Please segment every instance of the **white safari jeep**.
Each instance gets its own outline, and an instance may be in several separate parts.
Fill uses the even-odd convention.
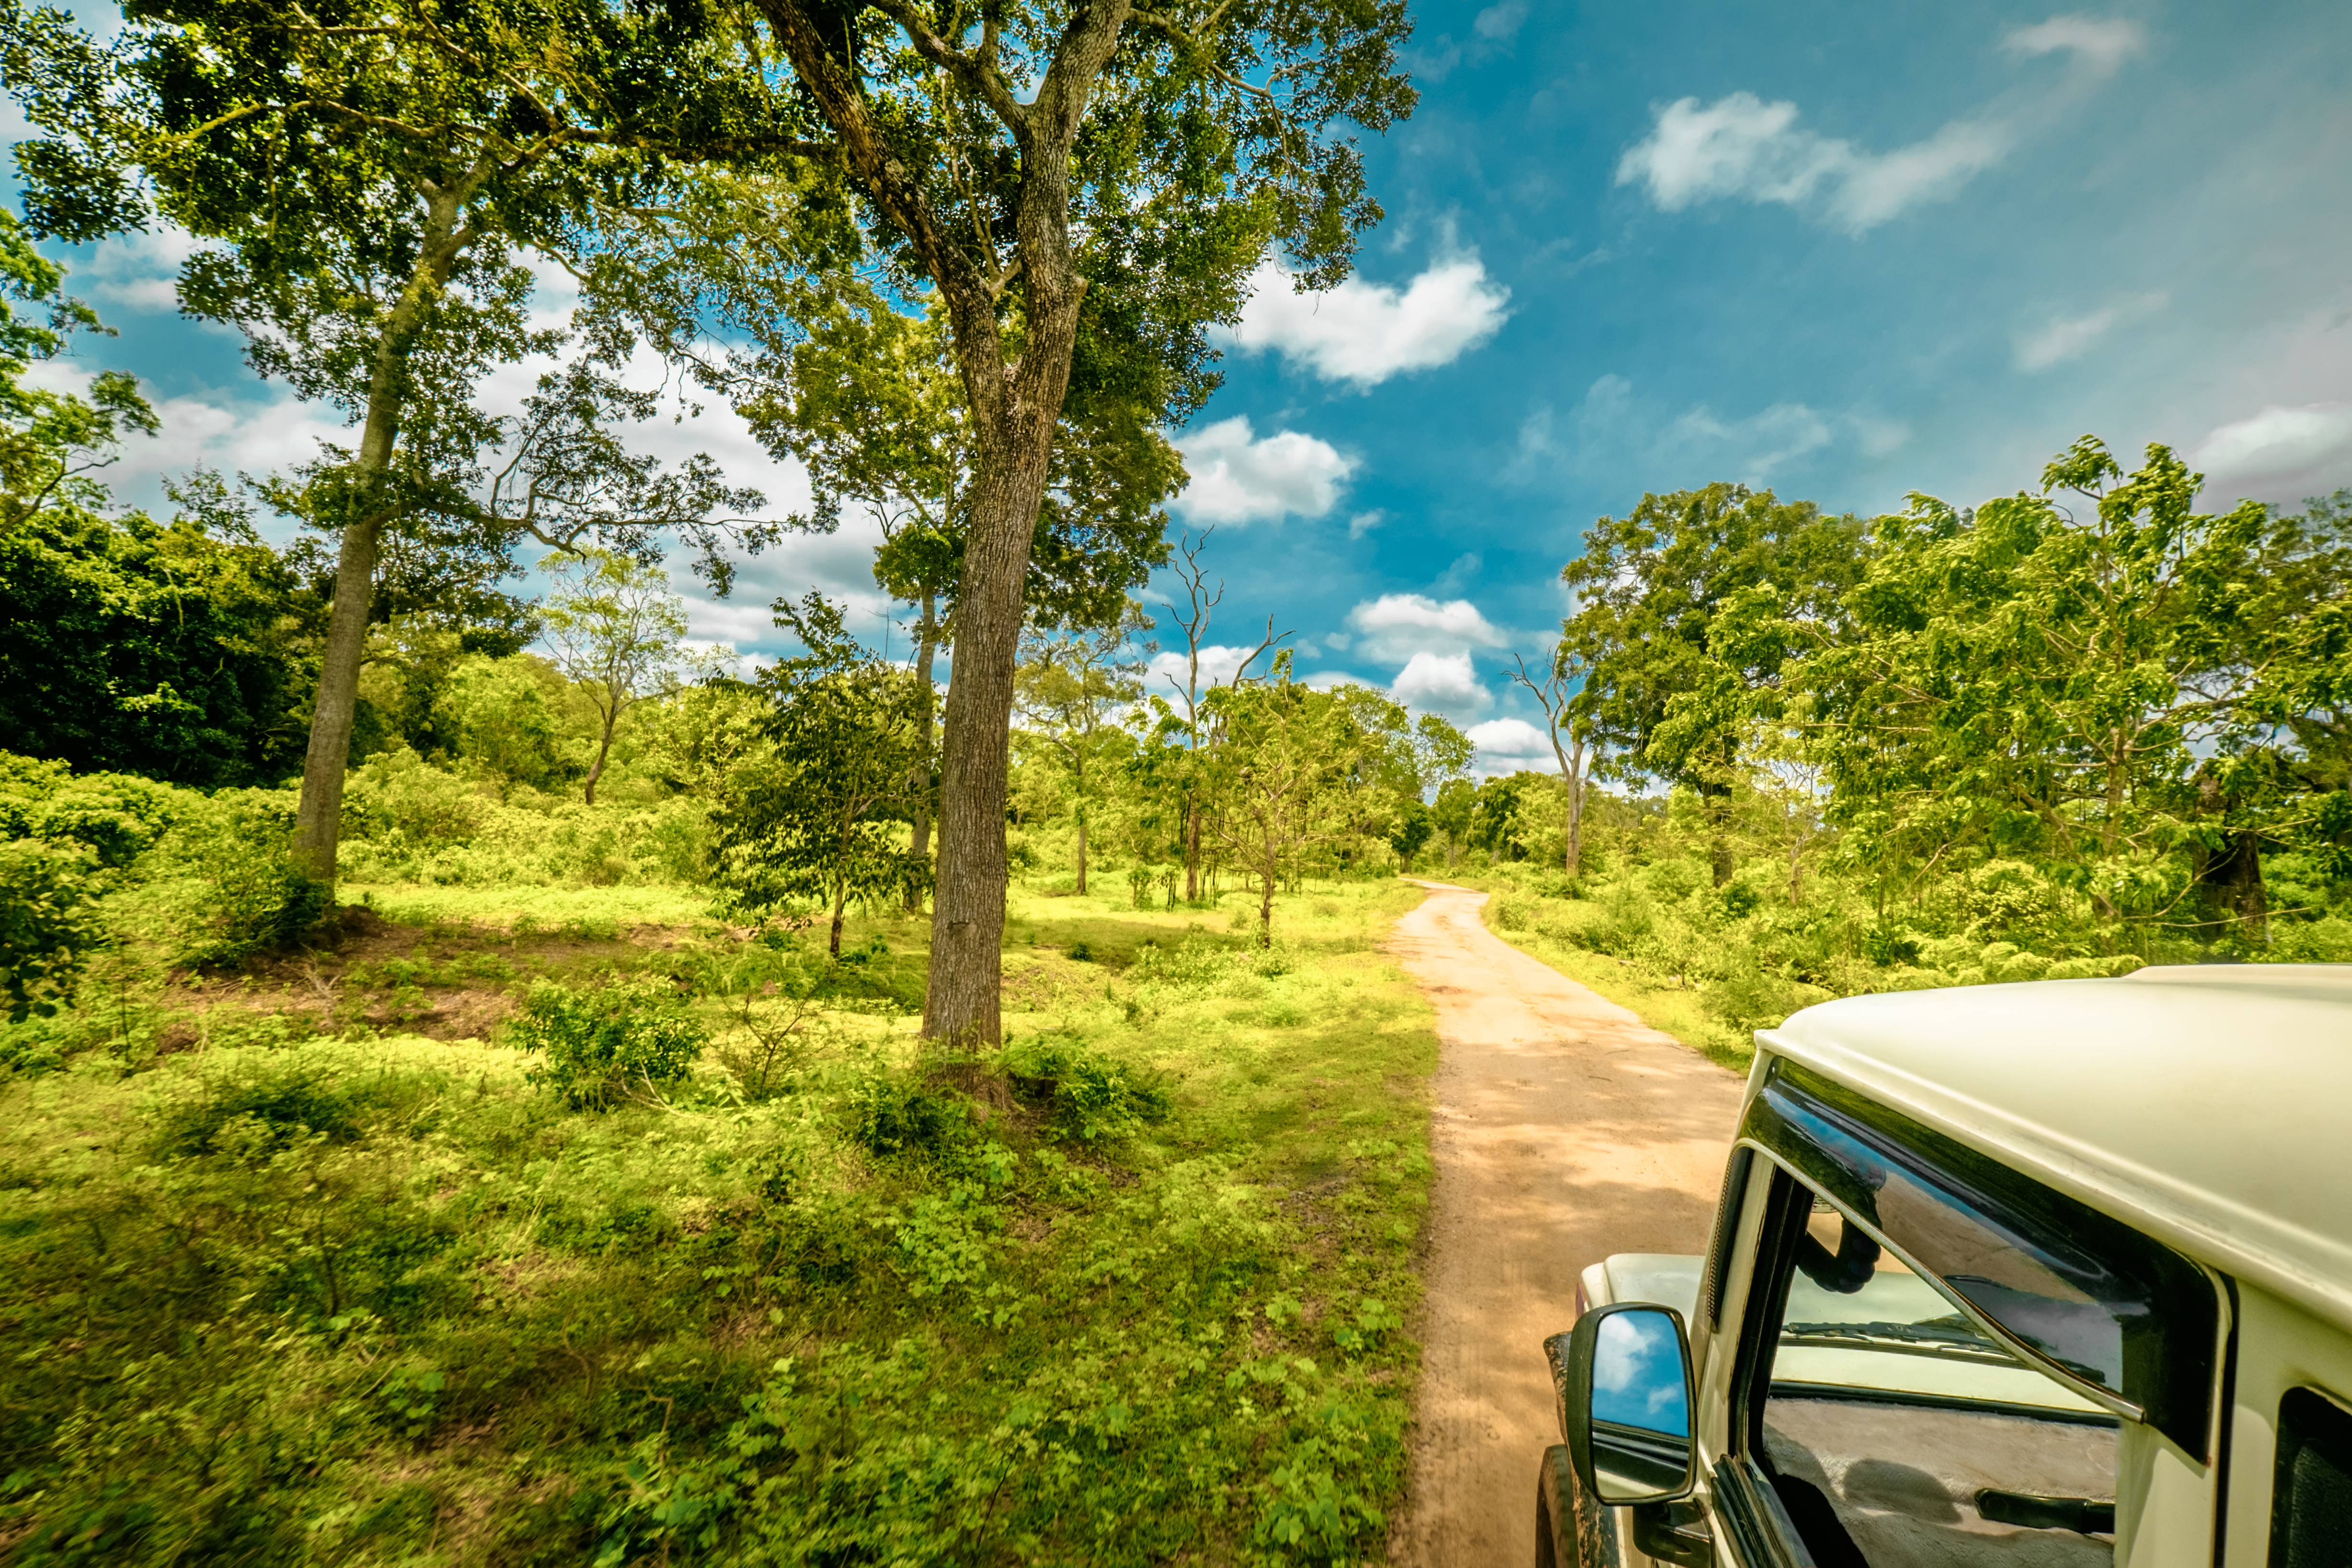
[[[1774,1568],[2345,1568],[2352,1563],[2352,964],[2147,968],[2127,977],[1863,996],[1816,1005],[1762,1033],[1706,1258],[1614,1256],[1584,1271],[1573,1331],[1548,1342],[1564,1442],[1545,1454],[1538,1483],[1538,1563]]]

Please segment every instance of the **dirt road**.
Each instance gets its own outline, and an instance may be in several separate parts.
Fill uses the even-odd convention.
[[[1402,1568],[1525,1568],[1534,1561],[1534,1480],[1542,1449],[1559,1439],[1540,1341],[1569,1325],[1580,1270],[1609,1252],[1701,1252],[1740,1097],[1738,1079],[1495,936],[1481,922],[1486,895],[1433,884],[1430,898],[1399,921],[1389,947],[1435,1003],[1442,1049],[1433,1135],[1436,1173],[1430,1228],[1423,1351],[1410,1497],[1391,1535],[1391,1560]]]

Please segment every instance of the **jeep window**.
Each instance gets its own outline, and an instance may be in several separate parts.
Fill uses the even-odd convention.
[[[2344,1563],[2352,1548],[2352,1415],[2331,1399],[2311,1389],[2294,1389],[2285,1394],[2280,1407],[2279,1439],[2269,1563],[2275,1568],[2326,1568]]]
[[[1765,1254],[1774,1273],[1750,1299],[1771,1330],[1750,1337],[1744,1377],[1748,1458],[1762,1473],[1791,1529],[1822,1568],[1878,1568],[1930,1562],[1959,1568],[2021,1563],[2101,1568],[2113,1561],[2118,1423],[2114,1415],[2003,1345],[1823,1194],[1782,1173],[1769,1225],[1780,1233]]]
[[[1891,1240],[2030,1359],[2109,1408],[2141,1418],[2200,1463],[2208,1457],[2220,1317],[2219,1298],[2212,1281],[2192,1263],[2130,1226],[1802,1069],[1779,1062],[1749,1110],[1743,1131],[1876,1233]]]

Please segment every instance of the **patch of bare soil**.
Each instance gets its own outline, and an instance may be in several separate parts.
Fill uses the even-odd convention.
[[[1431,1141],[1437,1171],[1426,1243],[1423,1349],[1408,1502],[1391,1533],[1391,1561],[1415,1568],[1503,1568],[1534,1562],[1534,1482],[1544,1448],[1560,1440],[1542,1340],[1570,1326],[1578,1277],[1585,1267],[1614,1252],[1701,1253],[1740,1100],[1739,1080],[1636,1017],[1490,934],[1480,918],[1486,894],[1427,883],[1432,896],[1399,921],[1388,946],[1434,1003],[1442,1047]]]

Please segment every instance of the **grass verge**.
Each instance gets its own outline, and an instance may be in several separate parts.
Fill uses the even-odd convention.
[[[560,920],[545,889],[374,902],[392,922],[228,981],[121,977],[107,1005],[12,1033],[0,1102],[0,1318],[11,1352],[0,1373],[0,1557],[15,1563],[1345,1563],[1375,1559],[1403,1483],[1418,1287],[1410,1261],[1428,1195],[1427,1084],[1437,1053],[1427,1005],[1375,944],[1417,889],[1350,883],[1286,900],[1277,950],[1258,953],[1220,911],[1138,912],[1108,900],[1013,896],[1006,970],[1007,1050],[982,1061],[929,1058],[914,1037],[925,958],[920,921],[859,921],[841,965],[810,951],[652,919],[644,889],[578,889]],[[500,1022],[536,996],[592,994],[617,975],[676,1010],[705,1047],[683,1080],[619,1078],[610,1110],[572,1110]]]

